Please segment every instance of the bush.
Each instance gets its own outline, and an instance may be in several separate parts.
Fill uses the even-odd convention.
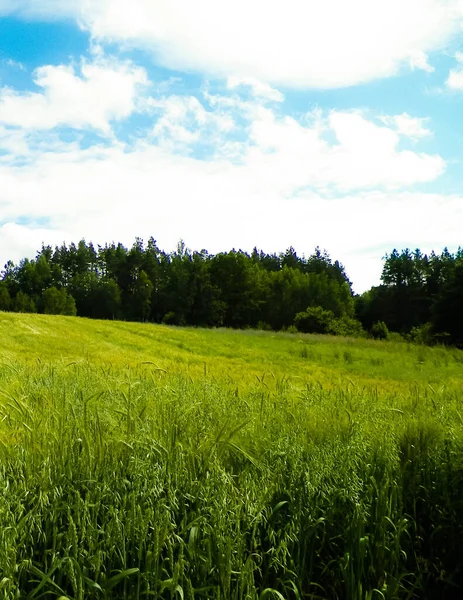
[[[323,309],[322,307],[310,307],[305,311],[297,314],[295,318],[294,323],[298,331],[305,333],[316,333],[329,334],[341,336],[364,337],[366,334],[359,320],[347,317],[336,318],[332,311]]]
[[[329,332],[330,326],[335,318],[334,313],[329,310],[324,310],[321,306],[309,307],[303,312],[297,314],[294,320],[294,324],[298,331],[305,333],[319,333],[324,334]]]
[[[395,342],[405,342],[405,339],[400,333],[396,332],[389,332],[387,337],[388,341]]]
[[[415,344],[432,345],[435,341],[432,329],[432,323],[426,323],[417,327],[413,327],[410,332],[409,335],[410,340],[414,342]]]
[[[354,337],[365,337],[366,334],[362,327],[362,324],[358,320],[347,317],[337,318],[332,320],[329,326],[329,333],[334,335]]]
[[[382,321],[377,321],[372,325],[371,332],[372,336],[376,339],[380,340],[387,339],[389,335],[389,331],[386,324]]]
[[[162,320],[162,323],[166,325],[178,325],[178,320],[175,312],[173,311],[169,311],[169,312],[165,314]]]

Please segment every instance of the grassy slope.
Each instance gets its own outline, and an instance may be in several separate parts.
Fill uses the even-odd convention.
[[[421,597],[461,597],[461,559],[463,555],[463,427],[462,414],[463,352],[363,340],[243,331],[184,329],[131,323],[0,313],[0,574],[0,598],[58,596],[73,598],[225,598],[261,600],[274,597],[293,598],[345,598],[351,600]]]
[[[342,384],[347,378],[365,385],[377,385],[383,389],[389,385],[394,388],[403,384],[427,384],[460,387],[463,383],[463,352],[438,348],[419,347],[400,343],[379,342],[370,340],[354,340],[331,337],[248,331],[215,330],[186,328],[173,328],[159,325],[104,321],[51,316],[0,313],[0,355],[1,359],[30,363],[38,359],[46,362],[67,363],[74,361],[87,361],[95,365],[107,364],[134,367],[144,362],[150,362],[171,372],[187,373],[193,377],[201,376],[206,372],[218,380],[231,377],[241,383],[254,381],[255,376],[297,378],[303,382],[317,382],[330,385]]]

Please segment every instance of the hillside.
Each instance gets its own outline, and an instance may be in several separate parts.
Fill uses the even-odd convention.
[[[230,376],[240,383],[255,381],[255,376],[295,378],[303,382],[313,382],[331,385],[346,383],[346,376],[363,384],[386,386],[401,382],[406,385],[427,384],[459,387],[463,382],[463,352],[455,349],[419,346],[409,344],[313,335],[279,333],[248,330],[204,329],[171,327],[161,325],[132,323],[57,316],[5,313],[0,313],[0,355],[3,360],[30,364],[38,359],[44,362],[63,365],[74,361],[85,362],[95,366],[106,364],[135,367],[148,363],[173,373],[182,373],[197,377],[206,373],[219,380]]]

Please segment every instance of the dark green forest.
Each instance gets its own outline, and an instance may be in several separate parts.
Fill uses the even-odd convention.
[[[453,254],[446,249],[440,254],[422,254],[420,250],[393,251],[384,257],[381,284],[360,295],[355,295],[343,265],[318,248],[308,257],[300,257],[292,247],[282,253],[267,254],[255,248],[252,253],[233,250],[226,253],[191,252],[181,241],[175,252],[165,253],[152,237],[146,243],[138,237],[130,249],[119,243],[96,247],[85,241],[53,248],[44,245],[33,260],[24,259],[16,266],[11,260],[5,265],[0,282],[0,310],[83,316],[91,318],[147,321],[176,325],[287,330],[382,338],[402,336],[419,342],[463,345],[463,249]]]

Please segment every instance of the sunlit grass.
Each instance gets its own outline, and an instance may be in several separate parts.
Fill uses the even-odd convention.
[[[159,325],[104,321],[35,315],[16,315],[9,313],[0,313],[0,335],[3,357],[25,361],[37,360],[59,362],[88,361],[94,364],[106,364],[135,367],[143,362],[150,361],[171,372],[187,372],[193,376],[202,376],[205,368],[212,377],[223,378],[232,375],[237,379],[253,382],[256,375],[267,372],[277,377],[293,377],[335,384],[349,376],[365,384],[379,382],[384,386],[388,381],[392,386],[397,382],[431,383],[460,386],[463,382],[463,352],[437,347],[414,346],[410,344],[347,339],[327,336],[213,329],[173,328]]]
[[[394,343],[248,331],[180,329],[154,325],[0,313],[0,598],[219,598],[223,599],[308,598],[461,598],[463,543],[463,367],[461,351]]]

